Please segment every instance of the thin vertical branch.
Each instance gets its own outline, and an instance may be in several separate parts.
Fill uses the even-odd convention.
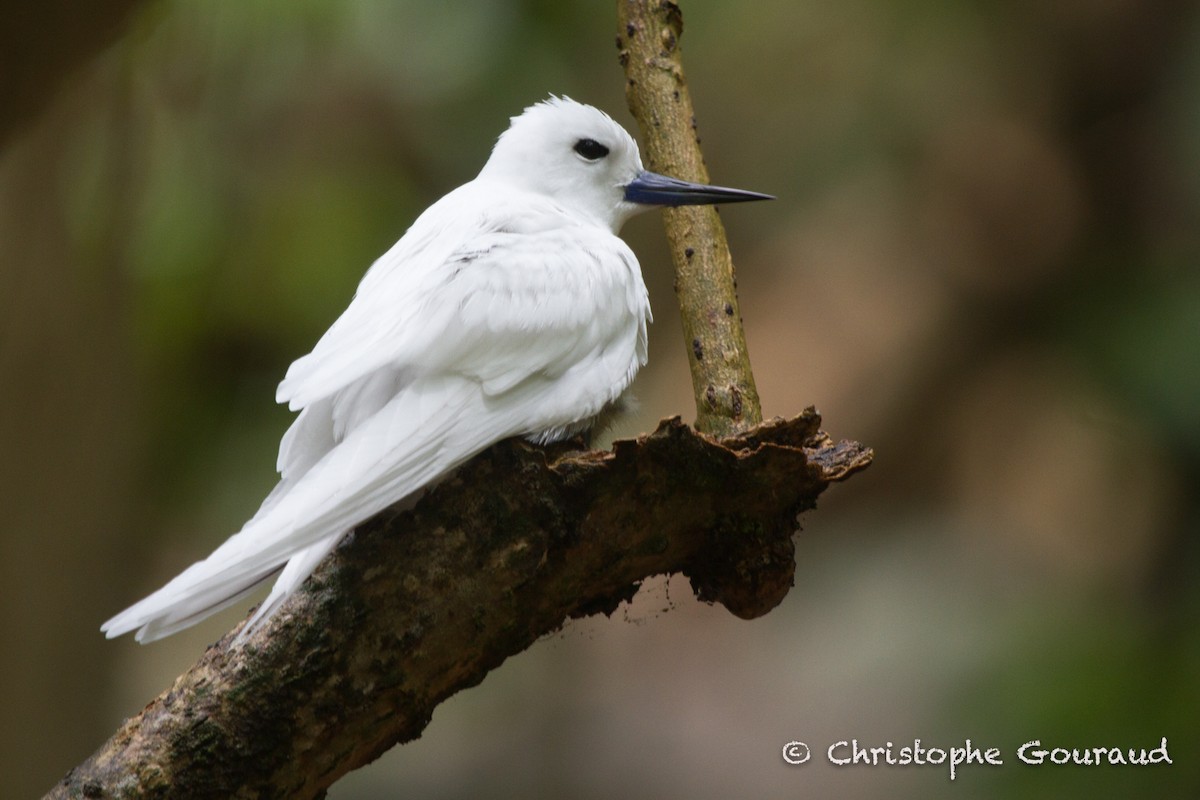
[[[761,423],[761,409],[749,359],[736,293],[736,279],[723,225],[713,206],[691,206],[665,210],[665,225],[675,267],[675,288],[680,305],[697,410],[696,429],[713,435],[728,436]],[[683,71],[679,43],[683,27],[680,6],[670,0],[618,0],[620,61],[626,73],[626,96],[631,111],[640,127],[648,169],[682,179],[707,183],[709,179],[699,145],[694,112]]]

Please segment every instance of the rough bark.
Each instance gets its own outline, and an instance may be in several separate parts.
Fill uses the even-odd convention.
[[[697,411],[696,428],[721,437],[749,429],[762,421],[759,398],[752,373],[736,293],[736,278],[723,226],[714,206],[688,206],[664,211],[663,218],[675,268],[675,289],[680,306]],[[679,4],[666,0],[618,0],[618,47],[626,78],[627,103],[641,130],[642,150],[648,169],[686,180],[708,184],[709,178],[699,144],[696,119],[683,71],[679,43],[684,28]]]
[[[319,797],[338,777],[421,733],[437,704],[459,690],[478,684],[490,670],[573,617],[611,612],[636,592],[641,580],[660,573],[685,573],[701,599],[722,604],[741,617],[759,616],[778,604],[792,585],[795,520],[827,486],[869,465],[872,451],[852,442],[835,443],[819,431],[820,417],[811,409],[791,421],[775,420],[743,436],[717,441],[671,419],[649,435],[616,443],[612,451],[547,451],[519,441],[502,442],[477,458],[408,511],[387,511],[357,529],[269,623],[235,648],[232,632],[49,793],[48,797],[133,798]]]

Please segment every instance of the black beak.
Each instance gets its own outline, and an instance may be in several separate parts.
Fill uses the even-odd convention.
[[[624,199],[629,202],[645,205],[675,206],[717,204],[776,199],[773,196],[749,191],[688,182],[647,171],[643,171],[625,186]]]

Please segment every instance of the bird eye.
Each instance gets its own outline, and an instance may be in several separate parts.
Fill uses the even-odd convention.
[[[574,146],[574,151],[584,158],[590,161],[595,161],[606,156],[609,152],[609,148],[593,139],[586,138],[578,141]]]

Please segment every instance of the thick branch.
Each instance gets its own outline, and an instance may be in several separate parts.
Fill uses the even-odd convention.
[[[854,442],[835,444],[817,429],[821,420],[811,409],[793,421],[777,420],[743,436],[718,442],[670,419],[650,435],[616,443],[612,452],[548,452],[520,441],[506,441],[483,453],[407,512],[389,511],[358,528],[268,624],[235,649],[230,634],[49,793],[49,797],[124,798],[317,797],[341,775],[376,758],[394,744],[417,738],[440,701],[481,681],[489,671],[571,618],[615,610],[650,575],[679,572],[688,575],[699,598],[722,603],[741,618],[761,615],[779,603],[791,586],[796,513],[812,507],[825,486],[869,465],[872,453]]]
[[[675,267],[675,287],[680,305],[697,410],[696,428],[721,437],[748,429],[762,422],[760,404],[751,368],[736,295],[736,279],[724,229],[715,207],[691,206],[665,210],[664,221]],[[696,120],[683,72],[679,43],[683,27],[679,5],[669,0],[618,0],[618,45],[621,63],[627,75],[626,92],[629,107],[640,127],[648,168],[680,179],[709,183],[696,129]]]

